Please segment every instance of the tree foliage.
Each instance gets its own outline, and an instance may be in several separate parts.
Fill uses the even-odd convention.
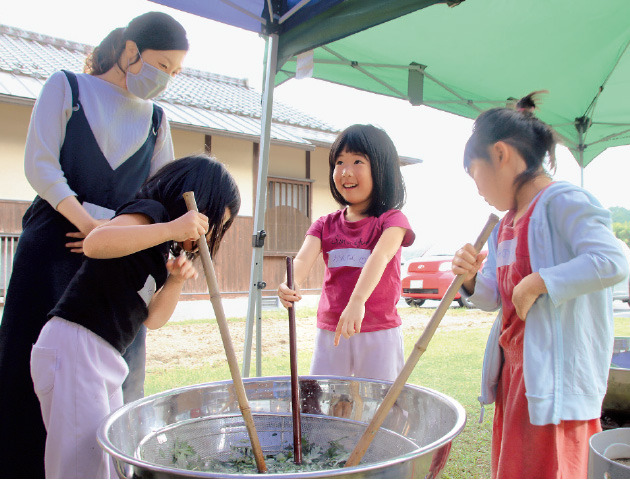
[[[613,231],[616,237],[620,239],[630,246],[630,210],[622,207],[612,207],[608,210],[610,210],[613,223]]]
[[[620,239],[630,247],[630,222],[614,222],[613,225],[613,231],[616,237]]]
[[[612,218],[613,223],[625,223],[630,222],[630,210],[623,207],[612,207],[608,210],[610,210]]]

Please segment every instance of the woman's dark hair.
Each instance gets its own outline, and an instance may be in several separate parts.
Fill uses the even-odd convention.
[[[372,125],[365,125],[357,124],[349,127],[339,134],[331,148],[329,156],[329,183],[332,196],[340,205],[349,205],[337,189],[334,183],[333,175],[337,158],[344,152],[363,154],[369,158],[373,185],[370,204],[363,213],[369,216],[377,217],[391,209],[400,209],[404,205],[406,196],[404,181],[401,174],[399,157],[393,142],[385,131]]]
[[[123,67],[119,62],[120,57],[126,45],[127,40],[135,41],[140,53],[147,49],[156,50],[189,50],[189,45],[184,27],[172,17],[167,14],[159,12],[148,12],[133,19],[126,28],[117,28],[110,32],[86,59],[85,72],[94,75],[101,75],[108,71],[116,64],[124,71]]]
[[[550,170],[554,171],[556,166],[555,155],[555,149],[557,142],[555,133],[551,127],[534,116],[534,111],[536,107],[536,95],[545,91],[537,91],[529,94],[518,101],[514,109],[508,108],[494,108],[480,114],[474,122],[472,135],[467,142],[464,153],[464,169],[469,172],[471,162],[475,159],[482,159],[490,161],[489,148],[498,141],[502,141],[514,147],[526,162],[526,169],[515,178],[515,185],[517,190],[529,181],[539,175],[546,173],[544,166],[546,156]]]
[[[217,252],[224,234],[233,222],[239,211],[241,202],[239,190],[233,178],[224,165],[216,160],[206,155],[195,155],[181,158],[164,166],[146,182],[137,194],[136,198],[157,200],[165,207],[171,220],[180,217],[188,211],[182,194],[193,190],[199,211],[209,218],[209,234],[208,246],[213,257]],[[230,218],[224,225],[223,221],[226,208],[230,211]],[[180,251],[174,248],[172,252],[176,254]]]

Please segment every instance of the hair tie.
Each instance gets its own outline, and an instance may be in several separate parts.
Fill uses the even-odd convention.
[[[521,106],[516,109],[518,112],[527,118],[536,118],[535,115],[535,111],[536,107],[534,106]]]

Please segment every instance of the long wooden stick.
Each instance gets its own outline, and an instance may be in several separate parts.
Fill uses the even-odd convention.
[[[200,253],[211,301],[225,350],[230,371],[237,396],[238,403],[246,425],[259,474],[267,471],[264,457],[243,383],[222,304],[217,281],[207,242],[202,238],[197,242]],[[183,193],[188,210],[198,211],[193,191]]]
[[[298,465],[302,465],[301,422],[300,412],[301,414],[299,383],[297,359],[297,339],[296,330],[295,311],[294,306],[288,307],[289,327],[290,367],[291,377],[292,408],[293,430],[294,454],[294,463]],[[293,273],[293,262],[291,257],[286,257],[287,281],[287,285],[290,289],[294,290]]]
[[[408,358],[402,370],[392,385],[365,431],[343,467],[349,467],[358,465],[371,443],[376,434],[398,397],[419,359],[424,352],[443,317],[464,282],[464,275],[457,275],[453,280],[422,334]],[[479,252],[489,237],[494,227],[499,220],[496,215],[491,214],[481,233],[474,244],[475,251]]]

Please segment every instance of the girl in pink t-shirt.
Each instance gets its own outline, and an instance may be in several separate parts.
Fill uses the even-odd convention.
[[[396,307],[401,291],[400,263],[401,247],[412,245],[415,236],[406,217],[400,210],[405,200],[405,188],[401,173],[398,154],[390,137],[382,130],[370,125],[352,125],[342,132],[331,148],[329,159],[330,172],[329,181],[332,195],[344,208],[319,219],[309,228],[304,242],[294,262],[295,290],[290,290],[285,282],[278,287],[278,296],[286,308],[301,299],[300,285],[305,279],[321,251],[325,265],[325,276],[317,316],[317,333],[311,371],[315,375],[338,375],[390,380],[394,381],[404,364],[404,358],[401,323]]]

